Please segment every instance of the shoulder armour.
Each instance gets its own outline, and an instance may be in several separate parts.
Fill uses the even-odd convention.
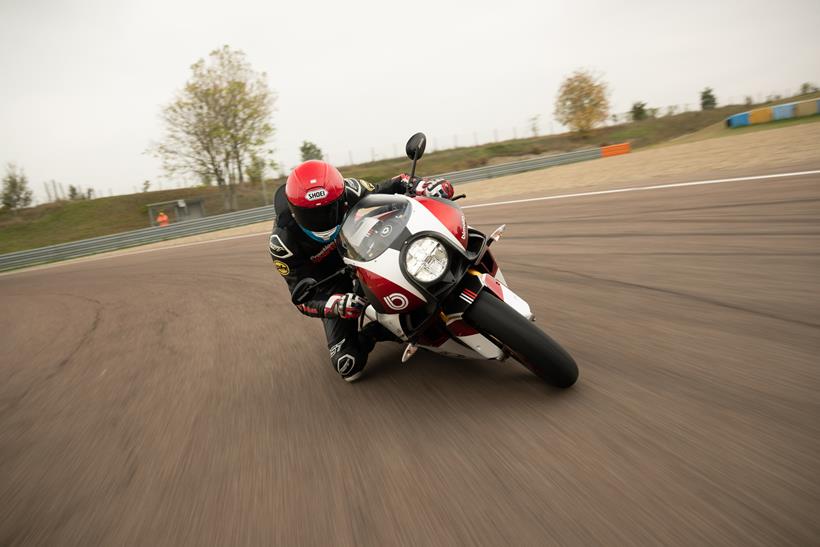
[[[361,183],[358,179],[352,178],[345,178],[344,181],[346,190],[351,193],[357,197],[361,197],[363,188]]]
[[[296,244],[289,235],[287,229],[276,228],[271,235],[269,241],[269,251],[272,257],[276,259],[287,259],[293,257],[298,248]]]

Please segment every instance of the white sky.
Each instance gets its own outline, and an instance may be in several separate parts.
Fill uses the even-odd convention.
[[[142,152],[163,134],[157,114],[189,77],[189,65],[223,44],[245,51],[254,69],[268,73],[269,86],[277,92],[275,158],[289,168],[298,162],[298,147],[304,138],[316,142],[337,165],[369,160],[373,149],[377,157],[391,157],[411,133],[422,129],[439,148],[451,147],[455,134],[460,145],[491,141],[496,129],[501,140],[526,133],[530,116],[541,114],[541,132],[549,132],[555,95],[562,78],[578,67],[594,68],[610,85],[614,111],[625,112],[636,99],[654,106],[689,103],[695,109],[702,87],[712,86],[721,104],[732,98],[794,92],[804,80],[820,84],[820,1],[692,0],[685,2],[641,1],[455,1],[451,0],[298,2],[230,0],[211,1],[0,0],[0,162],[14,162],[24,168],[37,195],[44,198],[42,181],[49,180],[95,188],[100,195],[127,193],[146,179],[172,187],[177,183],[163,178],[158,160]]]

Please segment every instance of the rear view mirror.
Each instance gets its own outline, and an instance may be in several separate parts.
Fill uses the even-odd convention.
[[[414,160],[418,160],[423,156],[426,146],[426,136],[420,132],[415,134],[407,141],[406,148],[406,153],[409,159]]]
[[[299,305],[304,303],[312,297],[318,282],[312,278],[304,278],[297,283],[292,292],[292,303],[295,305]]]

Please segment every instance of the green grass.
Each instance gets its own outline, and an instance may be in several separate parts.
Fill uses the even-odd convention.
[[[23,210],[16,213],[0,210],[0,254],[142,228],[149,227],[147,204],[172,200],[201,197],[207,214],[222,212],[222,197],[217,187],[206,188],[187,188],[134,194],[79,201],[51,203]],[[263,206],[261,189],[248,187],[239,189],[237,201],[240,209]]]
[[[147,204],[177,199],[203,197],[207,215],[222,212],[222,197],[217,187],[167,190],[103,198],[86,201],[53,203],[23,210],[17,213],[0,210],[0,254],[147,227]],[[484,166],[493,161],[513,161],[518,157],[566,152],[578,149],[628,141],[636,148],[658,144],[720,123],[729,115],[747,110],[747,106],[728,106],[712,110],[689,112],[594,130],[584,136],[570,133],[513,140],[428,153],[419,164],[418,173],[430,175]],[[402,157],[340,168],[344,175],[379,181],[409,170],[409,161]],[[239,210],[263,205],[262,189],[245,186],[238,189]],[[281,178],[267,187],[283,184]]]

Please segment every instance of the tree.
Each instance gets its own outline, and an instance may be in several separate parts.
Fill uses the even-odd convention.
[[[806,82],[801,85],[800,90],[800,95],[812,93],[820,91],[817,86],[809,82]]]
[[[712,89],[708,87],[701,91],[700,98],[701,110],[710,110],[715,108],[717,104],[717,100]]]
[[[264,179],[267,167],[267,163],[264,158],[255,154],[251,156],[250,162],[246,171],[249,181],[253,185],[258,185],[262,183]]]
[[[85,190],[84,190],[79,186],[69,185],[69,190],[68,194],[69,200],[74,201],[90,200],[93,199],[94,191],[91,187]]]
[[[745,106],[751,106],[753,103],[753,98],[750,96],[746,96],[745,99]]]
[[[589,71],[578,70],[564,80],[559,90],[555,105],[555,117],[559,122],[573,130],[585,133],[606,120],[609,114],[610,106],[607,96],[608,92],[606,83]]]
[[[646,109],[647,103],[643,102],[635,102],[632,106],[630,113],[631,117],[633,121],[639,121],[647,118],[647,111]]]
[[[2,197],[2,204],[4,208],[15,211],[21,208],[28,207],[32,201],[32,192],[28,186],[28,180],[23,170],[19,168],[13,163],[8,163],[6,169],[6,173],[3,178]]]
[[[539,133],[539,123],[540,115],[536,115],[529,118],[530,127],[533,137],[537,137]]]
[[[308,141],[304,141],[300,147],[301,159],[302,161],[315,160],[322,160],[324,156],[322,151],[315,143]]]
[[[142,184],[142,192],[145,193],[149,191],[151,184],[149,180],[145,180]]]
[[[162,159],[164,168],[169,174],[190,173],[202,180],[210,176],[223,191],[224,206],[225,210],[236,209],[235,185],[244,183],[246,166],[252,156],[262,150],[273,135],[274,129],[270,121],[274,109],[275,95],[268,87],[265,73],[255,72],[250,66],[243,52],[226,46],[211,52],[207,60],[201,59],[191,66],[192,76],[174,101],[163,109],[162,116],[166,130],[164,140],[154,148],[154,153]]]

